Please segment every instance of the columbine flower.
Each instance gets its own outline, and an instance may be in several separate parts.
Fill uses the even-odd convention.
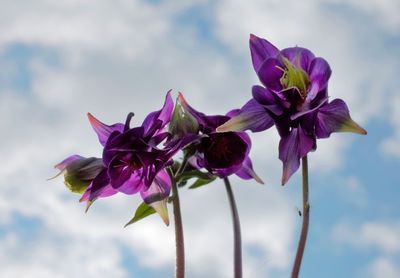
[[[249,157],[249,153],[251,146],[251,141],[248,135],[244,132],[233,132],[217,133],[216,128],[229,120],[237,111],[232,111],[225,116],[219,115],[209,116],[197,111],[186,102],[182,94],[179,94],[175,110],[179,109],[184,115],[179,116],[179,120],[173,119],[171,123],[172,129],[177,129],[173,126],[185,126],[185,134],[193,139],[192,148],[194,148],[194,154],[189,160],[191,164],[197,168],[205,168],[211,173],[222,178],[235,174],[244,179],[249,179],[253,178],[258,182],[263,183],[261,179],[257,176],[252,167],[252,163]],[[193,138],[192,134],[199,134]],[[179,135],[184,137],[186,135],[180,134]]]
[[[327,87],[331,72],[329,65],[323,58],[315,57],[313,53],[307,49],[299,47],[287,48],[280,51],[273,45],[264,39],[250,35],[250,47],[253,66],[263,86],[256,85],[252,89],[253,98],[241,108],[237,115],[216,129],[220,132],[244,130],[250,129],[254,132],[263,131],[275,124],[281,138],[279,146],[279,157],[283,164],[282,184],[286,183],[290,177],[299,167],[301,158],[305,157],[309,152],[316,149],[316,138],[328,138],[332,132],[352,132],[366,135],[366,131],[351,119],[347,106],[343,100],[339,99],[328,101]]]
[[[152,206],[168,225],[168,217],[166,203],[166,198],[170,195],[171,182],[170,178],[164,169],[170,161],[172,156],[179,150],[179,144],[171,144],[162,149],[158,147],[170,134],[164,129],[171,118],[173,102],[169,91],[162,109],[151,113],[147,116],[141,126],[130,129],[130,123],[133,113],[128,114],[125,124],[117,123],[113,125],[106,125],[88,113],[89,120],[98,137],[100,142],[104,147],[102,159],[95,159],[96,171],[90,172],[90,178],[85,176],[86,188],[80,200],[88,202],[88,207],[98,198],[110,196],[118,192],[129,194],[140,193],[145,203]],[[59,164],[58,168],[63,171],[65,167],[67,174],[74,163],[81,161],[79,156],[72,156]],[[80,171],[86,173],[84,169]]]

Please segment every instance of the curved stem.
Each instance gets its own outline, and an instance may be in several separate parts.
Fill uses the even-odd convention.
[[[299,274],[302,260],[305,247],[306,243],[309,225],[309,221],[310,205],[309,200],[308,177],[308,166],[307,155],[302,160],[302,176],[303,198],[303,219],[301,233],[298,245],[295,261],[293,266],[291,278],[297,278]]]
[[[233,193],[229,180],[226,176],[223,180],[224,180],[225,185],[230,205],[232,217],[233,224],[234,238],[234,277],[237,278],[241,278],[242,276],[242,261],[241,238],[241,234],[239,217],[238,212],[236,205],[235,199]]]

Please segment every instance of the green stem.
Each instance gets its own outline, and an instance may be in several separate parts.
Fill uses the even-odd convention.
[[[237,278],[241,278],[242,276],[242,259],[241,238],[241,234],[239,217],[233,192],[230,183],[229,179],[226,177],[222,180],[224,180],[225,185],[230,205],[232,217],[233,224],[234,238],[234,277]]]
[[[172,198],[174,217],[175,232],[176,252],[176,261],[175,278],[185,278],[185,262],[184,241],[184,237],[181,212],[179,195],[176,181],[178,176],[185,170],[187,163],[187,159],[185,156],[178,170],[177,169],[175,175],[170,167],[168,171],[172,181]]]
[[[308,176],[308,166],[307,155],[302,160],[302,176],[303,198],[303,219],[301,233],[298,245],[295,261],[293,266],[291,278],[297,278],[299,274],[303,256],[306,243],[309,225],[309,221],[310,205],[309,201]]]

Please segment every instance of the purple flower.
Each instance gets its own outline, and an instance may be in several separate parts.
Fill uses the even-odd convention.
[[[235,174],[244,179],[255,179],[258,183],[263,183],[261,179],[257,176],[252,167],[252,163],[249,157],[249,152],[251,148],[251,141],[248,135],[244,132],[231,132],[217,133],[216,128],[229,120],[231,116],[235,111],[230,112],[226,116],[218,115],[209,116],[197,111],[187,103],[182,94],[179,95],[175,110],[180,107],[183,111],[185,115],[181,121],[176,123],[176,125],[185,125],[185,119],[190,123],[184,130],[191,130],[187,136],[192,136],[193,140],[192,145],[195,149],[194,155],[189,160],[193,167],[200,168],[206,168],[209,172],[222,178]],[[199,136],[193,137],[190,133],[191,131]]]
[[[332,132],[352,132],[366,135],[366,131],[351,119],[348,108],[344,101],[340,99],[328,100],[327,86],[331,73],[329,65],[323,58],[315,57],[313,53],[307,49],[299,47],[287,48],[280,51],[269,42],[254,35],[250,35],[250,47],[253,66],[263,86],[255,85],[252,89],[253,98],[240,109],[236,116],[217,128],[218,132],[250,130],[257,132],[267,129],[275,124],[281,138],[279,146],[279,157],[283,164],[282,184],[286,183],[290,177],[299,167],[301,158],[305,157],[309,152],[316,149],[316,139],[329,137]]]
[[[166,208],[166,198],[170,195],[171,183],[170,178],[164,169],[171,161],[172,156],[179,150],[179,144],[170,144],[162,148],[158,147],[169,135],[165,128],[171,118],[173,107],[173,101],[168,91],[164,105],[161,110],[150,113],[139,127],[130,128],[130,123],[133,113],[128,114],[125,124],[119,123],[111,125],[106,125],[90,114],[88,116],[90,122],[99,139],[100,143],[104,146],[102,159],[95,159],[96,171],[86,171],[82,168],[80,172],[89,174],[84,179],[87,187],[79,201],[88,201],[88,207],[98,198],[110,196],[118,192],[129,194],[140,192],[144,202],[152,206],[168,225],[168,216]],[[71,156],[59,164],[60,170],[72,168],[75,164],[84,158],[77,156]],[[81,161],[82,165],[87,161]]]

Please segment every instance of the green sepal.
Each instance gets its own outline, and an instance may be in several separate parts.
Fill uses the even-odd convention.
[[[90,182],[86,181],[81,181],[83,180],[79,179],[74,175],[69,175],[67,171],[64,175],[64,183],[69,190],[74,193],[78,193],[80,194],[84,193],[88,186],[89,186]]]
[[[155,213],[157,212],[152,208],[152,207],[147,204],[143,202],[137,207],[134,217],[126,224],[125,225],[124,227],[126,227],[146,217]]]

